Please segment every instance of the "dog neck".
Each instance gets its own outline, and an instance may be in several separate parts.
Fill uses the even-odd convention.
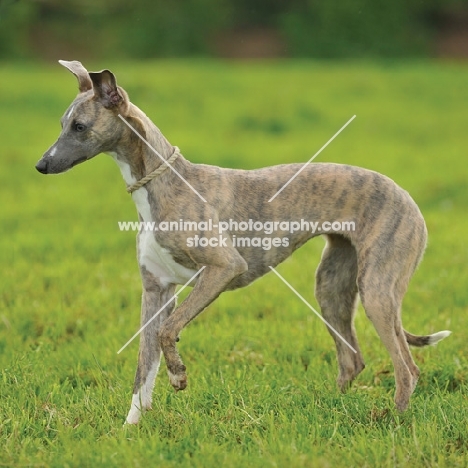
[[[164,163],[161,158],[168,160],[174,151],[174,148],[168,141],[152,121],[137,106],[130,104],[129,111],[126,117],[124,117],[126,124],[122,122],[125,127],[122,137],[114,150],[109,153],[115,160],[118,164],[125,182],[129,185],[133,184],[161,166]]]

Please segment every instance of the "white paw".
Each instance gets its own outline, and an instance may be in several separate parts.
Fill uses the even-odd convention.
[[[146,410],[151,409],[151,398],[146,395],[142,395],[141,392],[137,394],[133,394],[131,406],[128,414],[126,420],[126,424],[138,424],[141,417],[142,412]],[[147,397],[144,400],[143,397]]]
[[[141,416],[141,410],[138,408],[132,405],[132,406],[128,414],[126,419],[125,424],[138,424],[139,421]]]

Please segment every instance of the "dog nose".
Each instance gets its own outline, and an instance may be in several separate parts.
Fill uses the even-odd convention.
[[[36,165],[35,167],[40,173],[45,174],[47,173],[47,161],[46,161],[43,159],[41,159]]]

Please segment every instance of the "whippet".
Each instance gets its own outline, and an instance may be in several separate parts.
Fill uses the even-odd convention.
[[[224,220],[287,221],[304,219],[319,221],[353,221],[355,231],[337,230],[326,234],[326,244],[316,275],[316,296],[324,318],[341,336],[342,340],[333,331],[339,365],[338,386],[343,391],[365,367],[353,323],[358,294],[367,315],[374,325],[394,364],[396,386],[395,401],[398,411],[406,410],[420,372],[413,360],[408,345],[418,346],[433,345],[451,333],[444,331],[426,336],[415,336],[402,329],[401,304],[410,279],[423,255],[427,234],[423,216],[410,195],[387,177],[363,168],[329,163],[310,163],[273,201],[269,201],[304,165],[290,164],[251,170],[236,170],[192,163],[185,159],[143,112],[131,102],[111,71],[89,72],[77,61],[59,61],[78,78],[79,93],[61,119],[62,132],[35,167],[43,174],[61,173],[101,153],[109,153],[118,165],[136,206],[140,221],[152,221],[209,220],[216,226]],[[139,355],[131,405],[126,423],[137,423],[143,411],[151,407],[152,392],[163,351],[171,384],[178,391],[187,386],[186,369],[176,349],[176,342],[182,329],[223,292],[246,286],[289,257],[294,250],[322,232],[298,231],[290,234],[287,243],[276,244],[267,249],[251,245],[237,245],[234,241],[237,236],[265,236],[265,233],[241,231],[235,227],[223,232],[215,227],[209,233],[202,228],[197,235],[224,239],[219,245],[200,247],[188,242],[193,233],[180,230],[171,232],[141,229],[137,237],[137,254],[143,287],[141,323],[146,325],[156,313],[161,312],[141,333]],[[186,283],[203,268],[201,272],[192,282],[193,290],[177,308],[173,299],[176,285]],[[277,222],[272,237],[284,238]]]

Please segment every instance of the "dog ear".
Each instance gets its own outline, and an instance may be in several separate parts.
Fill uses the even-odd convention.
[[[93,86],[91,79],[87,71],[79,61],[69,61],[59,60],[60,64],[65,67],[73,73],[76,77],[78,81],[79,87],[79,92],[85,92],[91,90]]]
[[[96,98],[102,103],[105,108],[110,109],[120,105],[124,100],[123,94],[117,84],[114,74],[108,70],[103,70],[99,72],[90,72],[89,75],[92,81]]]

